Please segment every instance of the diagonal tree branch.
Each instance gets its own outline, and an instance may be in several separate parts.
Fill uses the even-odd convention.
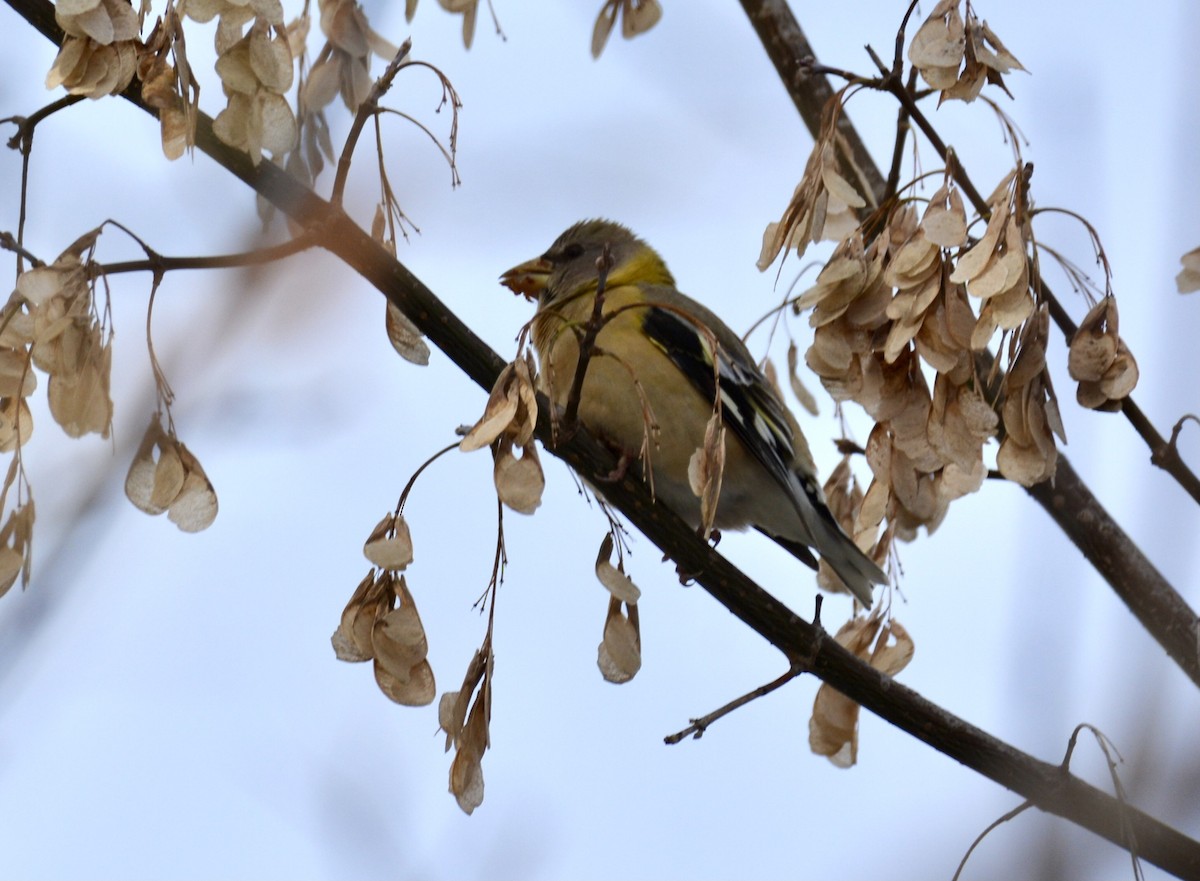
[[[716,552],[671,511],[654,503],[645,486],[630,474],[618,481],[605,483],[605,497],[655,544],[738,618],[782,651],[791,664],[800,664],[871,711],[938,750],[1017,793],[1044,810],[1057,813],[1124,848],[1131,829],[1142,857],[1181,877],[1200,877],[1200,844],[1075,777],[1060,766],[1037,760],[944,710],[853,656],[822,630],[801,619]],[[210,118],[201,114],[197,129],[197,147],[308,230],[315,240],[374,285],[421,329],[454,363],[484,389],[491,389],[505,362],[484,343],[423,284],[344,213],[267,161],[254,166],[247,157],[215,139]],[[613,454],[583,429],[554,445],[547,402],[541,397],[537,435],[545,447],[585,476],[611,475],[615,465]],[[48,0],[8,0],[11,6],[51,38],[59,37]],[[125,96],[142,106],[133,91]]]
[[[820,130],[823,111],[834,91],[825,77],[811,74],[808,68],[815,54],[797,20],[784,0],[740,0],[743,7],[778,75],[810,133],[815,137]],[[846,179],[860,181],[874,204],[879,205],[886,196],[886,181],[844,109],[837,122],[837,130],[849,152],[841,156]]]
[[[1075,471],[1061,452],[1054,480],[1029,488],[1028,492],[1081,551],[1149,633],[1195,684],[1200,685],[1200,618],[1115,521]],[[834,93],[824,76],[804,72],[814,54],[786,0],[740,0],[766,51],[814,138],[819,134],[824,101]],[[1125,413],[1151,445],[1154,462],[1169,470],[1191,494],[1200,493],[1200,486],[1172,446],[1168,445],[1131,400],[1124,405]],[[865,180],[878,181],[882,193],[883,177],[844,112],[838,130],[852,147],[855,164]],[[903,106],[919,121],[923,118],[893,72],[893,92],[907,99]],[[935,130],[922,130],[934,139],[935,148],[941,143]],[[1072,325],[1068,316],[1067,325],[1056,319],[1069,335]],[[1067,314],[1056,301],[1057,313]]]

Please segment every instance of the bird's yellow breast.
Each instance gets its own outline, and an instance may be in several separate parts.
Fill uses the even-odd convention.
[[[604,293],[603,314],[606,321],[596,336],[580,401],[579,416],[584,425],[635,456],[647,437],[653,443],[660,432],[679,430],[664,424],[665,403],[661,389],[680,391],[695,399],[691,406],[698,409],[703,405],[699,393],[679,382],[678,368],[644,335],[641,325],[647,305],[635,285],[610,286]],[[540,383],[548,398],[565,408],[578,366],[579,342],[594,311],[595,291],[556,302],[540,311],[533,325],[533,337],[541,366]]]

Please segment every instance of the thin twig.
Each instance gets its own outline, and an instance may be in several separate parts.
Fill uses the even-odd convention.
[[[156,273],[183,270],[206,270],[236,268],[261,265],[281,260],[317,246],[318,240],[314,234],[305,232],[293,239],[279,244],[246,251],[220,255],[181,257],[168,257],[148,250],[151,256],[144,260],[125,261],[110,263],[96,262],[89,264],[89,271],[94,275],[112,275],[148,271]]]
[[[700,739],[712,723],[754,700],[764,696],[776,690],[806,672],[794,664],[789,670],[776,679],[738,697],[710,713],[698,718],[691,719],[689,727],[663,738],[666,745],[675,745],[690,736],[694,739]]]
[[[1117,762],[1123,760],[1116,748],[1104,733],[1089,723],[1080,723],[1073,731],[1069,739],[1068,747],[1062,763],[1063,772],[1069,772],[1069,766],[1080,732],[1086,730],[1092,734],[1104,755],[1113,785],[1115,797],[1120,805],[1127,806],[1128,799],[1117,769]],[[1135,881],[1142,881],[1144,875],[1138,853],[1136,834],[1130,823],[1122,822],[1125,834],[1125,848],[1130,854]]]
[[[583,385],[591,358],[595,351],[597,336],[608,320],[603,314],[604,297],[608,273],[613,265],[613,257],[609,244],[605,243],[601,256],[596,261],[598,276],[596,293],[594,298],[592,314],[584,327],[578,345],[579,352],[576,369],[568,395],[563,416],[564,430],[569,433],[575,430]]]
[[[27,117],[14,116],[0,121],[15,123],[17,130],[8,143],[9,148],[20,151],[22,162],[18,220],[16,242],[19,246],[24,244],[24,232],[27,216],[28,182],[34,132],[40,122],[57,112],[73,105],[84,99],[84,95],[66,95],[54,101]],[[24,249],[17,249],[16,272],[18,276],[24,271],[23,260]]]
[[[376,80],[368,94],[357,110],[339,158],[331,193],[330,201],[337,206],[341,206],[354,151],[366,121],[378,112],[378,102],[390,88],[397,73],[406,62],[411,46],[411,38],[405,40],[380,77]]]
[[[952,881],[958,881],[972,853],[993,830],[1015,818],[1025,811],[1034,806],[1030,801],[1024,801],[1015,808],[1009,811],[989,824],[973,841],[962,858],[953,876]]]
[[[893,152],[886,185],[886,193],[889,198],[898,192],[899,183],[903,160],[904,150],[910,128],[909,110],[902,104],[898,111]],[[910,73],[907,89],[911,91],[915,85],[917,72],[914,68]]]

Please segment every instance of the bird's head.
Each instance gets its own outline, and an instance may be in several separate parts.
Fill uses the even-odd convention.
[[[501,275],[500,282],[514,292],[545,305],[569,295],[578,295],[596,288],[600,275],[601,260],[607,247],[611,260],[606,277],[606,287],[613,287],[632,283],[675,284],[661,257],[647,244],[622,225],[607,220],[587,220],[574,225],[561,234],[544,254],[510,269]]]

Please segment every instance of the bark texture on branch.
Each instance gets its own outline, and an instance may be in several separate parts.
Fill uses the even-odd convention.
[[[948,712],[851,655],[827,633],[800,618],[704,542],[676,514],[654,503],[644,485],[628,474],[621,481],[605,483],[605,497],[647,537],[739,619],[778,648],[793,663],[800,663],[826,682],[902,730],[1045,809],[1066,818],[1125,848],[1127,828],[1133,830],[1140,856],[1181,877],[1200,878],[1200,843],[1076,778],[1059,766],[1035,759]],[[269,162],[254,166],[246,156],[215,139],[210,118],[201,114],[197,131],[197,147],[316,236],[317,243],[339,257],[399,307],[454,363],[486,391],[491,388],[505,363],[418,279],[345,214]],[[551,437],[546,400],[542,398],[537,435],[547,449],[588,478],[614,473],[616,463],[610,450],[582,430],[555,446]],[[61,39],[49,0],[7,0],[12,7],[51,39]],[[125,96],[145,109],[134,89]]]

